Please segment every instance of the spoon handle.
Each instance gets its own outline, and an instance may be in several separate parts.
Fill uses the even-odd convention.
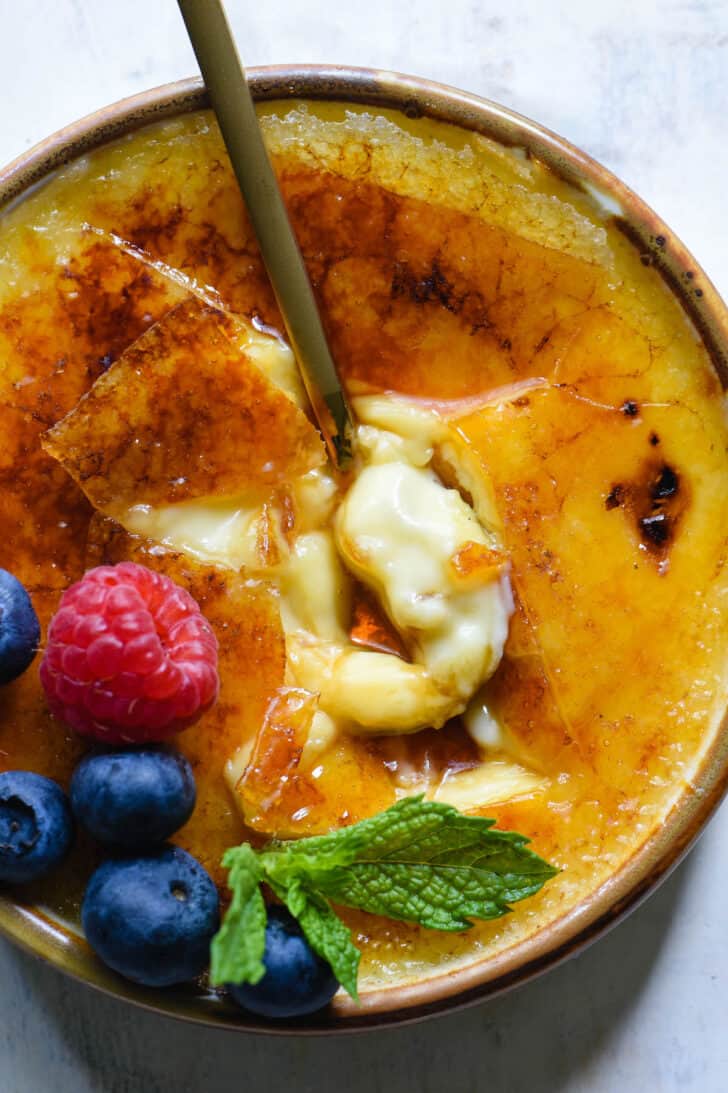
[[[311,285],[281,193],[265,147],[247,80],[221,0],[177,0],[247,208],[311,405],[327,444],[333,462],[340,468],[350,457],[350,415],[326,338]]]

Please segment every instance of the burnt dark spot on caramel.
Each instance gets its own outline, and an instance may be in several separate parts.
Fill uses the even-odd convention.
[[[657,478],[653,483],[651,489],[651,494],[653,501],[657,504],[673,496],[678,492],[679,486],[679,477],[676,471],[666,463],[661,469]]]
[[[620,484],[615,484],[611,489],[605,500],[605,506],[608,511],[620,506],[624,498],[624,487]]]
[[[636,417],[639,412],[639,405],[633,400],[626,400],[620,409],[623,414],[628,417]]]
[[[674,541],[684,512],[688,503],[687,491],[678,472],[669,464],[650,458],[645,462],[635,478],[628,482],[614,484],[605,499],[605,507],[608,511],[621,508],[629,520],[635,523],[641,548],[662,564],[666,560],[668,552]],[[660,571],[665,573],[664,564]]]
[[[649,516],[643,517],[639,520],[639,525],[643,540],[652,545],[659,548],[665,546],[668,542],[671,536],[671,529],[669,517],[666,512],[659,512]]]
[[[436,259],[427,275],[419,277],[406,265],[399,263],[395,266],[390,295],[395,299],[402,296],[409,296],[415,304],[420,304],[436,301],[449,311],[456,313],[462,309],[462,302],[455,294],[453,285],[443,273]]]
[[[654,432],[650,433],[649,441],[650,445],[654,446],[658,446],[660,443],[660,439],[658,434]]]
[[[397,262],[394,267],[390,287],[390,296],[392,300],[404,299],[417,306],[433,304],[437,305],[453,315],[462,317],[469,330],[470,335],[487,330],[491,325],[484,299],[480,293],[459,287],[446,275],[441,267],[439,259],[435,257],[426,271],[420,274],[405,263]]]
[[[666,237],[663,235],[659,235],[655,237],[655,242],[658,247],[664,247],[666,244]]]
[[[470,329],[470,334],[487,329],[491,326],[484,300],[480,293],[458,288],[442,269],[437,256],[425,272],[419,274],[406,263],[397,262],[394,267],[389,294],[393,300],[404,298],[417,305],[437,304],[453,315],[462,316]]]

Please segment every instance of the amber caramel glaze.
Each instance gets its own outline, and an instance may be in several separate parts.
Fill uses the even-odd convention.
[[[193,595],[213,627],[219,642],[220,698],[214,707],[184,736],[184,750],[193,767],[197,786],[197,801],[193,815],[174,840],[197,856],[220,885],[225,877],[219,862],[226,848],[241,840],[241,826],[232,800],[225,787],[221,757],[231,754],[242,740],[253,736],[262,722],[272,692],[284,682],[285,648],[277,603],[268,585],[246,579],[240,574],[199,563],[189,557],[162,547],[158,543],[129,534],[111,519],[94,514],[89,527],[86,558],[86,567],[131,560],[165,573]]]
[[[248,765],[235,788],[242,798],[247,823],[254,832],[260,831],[269,836],[272,831],[280,838],[295,838],[311,834],[322,834],[333,828],[357,822],[392,805],[395,800],[393,785],[384,774],[381,757],[374,743],[343,734],[319,761],[305,763],[304,747],[313,716],[318,706],[317,696],[297,688],[284,687],[279,689],[269,705],[255,740]]]
[[[97,510],[117,515],[133,505],[172,503],[200,496],[230,496],[260,487],[279,485],[324,463],[325,455],[320,436],[301,410],[284,393],[267,381],[235,344],[235,322],[191,295],[145,332],[95,384],[74,410],[43,436],[42,444],[78,483]]]
[[[460,935],[437,934],[354,913],[349,917],[364,951],[363,987],[404,982],[502,950],[568,912],[642,845],[684,789],[712,735],[725,695],[726,613],[720,609],[725,590],[726,438],[717,379],[688,322],[667,289],[595,205],[549,174],[487,142],[425,121],[398,124],[336,107],[293,110],[265,107],[267,132],[337,361],[348,383],[439,401],[490,474],[511,560],[516,606],[504,660],[491,686],[490,701],[527,762],[550,779],[544,792],[487,809],[502,826],[524,832],[563,872],[513,914]],[[279,327],[280,321],[220,140],[207,114],[199,113],[141,131],[72,165],[5,216],[0,250],[5,274],[0,292],[0,370],[4,441],[0,464],[1,563],[26,581],[45,624],[62,588],[85,567],[90,507],[69,477],[39,446],[39,434],[59,420],[127,346],[189,291],[239,314]],[[251,731],[282,674],[283,648],[279,623],[268,593],[125,536],[94,518],[87,561],[133,556],[176,573],[200,598],[222,640],[223,682],[220,706],[179,741],[195,760],[202,805],[179,839],[213,868],[220,848],[243,835],[220,775],[232,743]],[[66,781],[80,749],[45,712],[35,669],[2,693],[2,765],[34,768]],[[372,811],[391,793],[393,771],[409,764],[466,770],[474,761],[472,745],[455,724],[436,739],[428,732],[402,743],[380,742],[368,753]],[[78,896],[79,878],[72,870],[44,897],[65,914]],[[347,767],[331,761],[327,777],[342,773],[336,793],[345,790]]]

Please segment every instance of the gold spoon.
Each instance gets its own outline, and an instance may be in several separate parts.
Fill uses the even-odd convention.
[[[351,418],[325,335],[311,285],[263,139],[246,77],[221,0],[177,0],[249,214],[311,405],[334,463],[341,468],[350,458]]]

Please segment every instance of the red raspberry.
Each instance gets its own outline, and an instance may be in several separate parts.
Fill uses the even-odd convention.
[[[161,740],[191,725],[218,697],[217,639],[192,596],[168,577],[129,561],[113,566],[101,566],[91,570],[64,592],[57,612],[51,620],[40,675],[51,712],[83,736],[110,744],[133,744]]]

